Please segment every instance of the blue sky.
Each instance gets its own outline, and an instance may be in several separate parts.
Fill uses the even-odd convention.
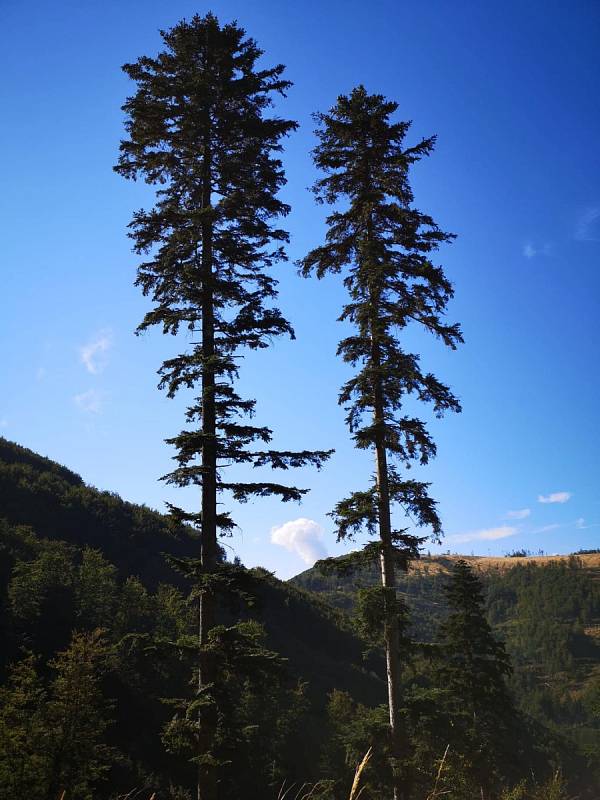
[[[440,550],[500,554],[516,548],[562,552],[600,545],[599,434],[600,161],[598,154],[600,123],[600,6],[594,2],[364,2],[214,2],[210,5],[180,1],[29,2],[2,0],[3,124],[0,133],[3,162],[0,339],[1,356],[0,433],[69,466],[91,484],[160,509],[166,499],[195,508],[198,492],[171,489],[156,479],[170,469],[170,450],[161,440],[181,429],[185,397],[171,402],[156,390],[156,368],[181,345],[157,333],[135,338],[132,332],[148,305],[133,286],[136,262],[125,229],[133,210],[152,201],[147,187],[126,182],[112,172],[122,131],[121,104],[131,88],[119,66],[160,48],[159,29],[211,9],[225,22],[236,18],[266,51],[265,63],[284,63],[294,86],[280,111],[300,122],[300,130],[287,141],[285,199],[292,204],[290,262],[278,268],[282,309],[295,326],[297,339],[248,358],[242,372],[242,391],[258,400],[258,421],[271,425],[278,447],[336,447],[336,456],[320,474],[306,469],[292,478],[312,491],[300,506],[261,500],[235,510],[241,531],[227,544],[249,565],[262,564],[285,577],[300,571],[316,555],[339,553],[326,513],[349,490],[363,487],[372,467],[369,458],[352,450],[335,397],[347,371],[334,357],[341,326],[334,321],[344,297],[338,280],[302,281],[290,263],[321,241],[324,215],[306,190],[314,177],[309,151],[313,144],[311,111],[324,110],[359,83],[400,103],[400,118],[413,119],[412,138],[438,133],[437,151],[412,175],[417,206],[459,237],[438,256],[457,290],[449,315],[463,325],[466,344],[454,355],[411,331],[409,343],[423,353],[423,363],[451,385],[463,403],[463,413],[431,424],[440,451],[434,464],[414,474],[431,481],[447,534]]]

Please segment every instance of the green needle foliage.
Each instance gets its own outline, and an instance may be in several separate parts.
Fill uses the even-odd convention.
[[[306,490],[269,481],[241,481],[227,476],[226,469],[238,465],[284,469],[311,464],[319,467],[329,452],[281,452],[270,449],[272,430],[247,423],[254,410],[255,400],[241,398],[236,389],[239,360],[245,351],[266,348],[273,337],[294,332],[273,303],[277,286],[268,269],[286,258],[283,247],[289,236],[277,223],[290,209],[276,195],[286,181],[280,159],[281,139],[295,129],[297,123],[267,114],[274,95],[284,95],[291,83],[283,78],[284,67],[257,68],[262,52],[237,24],[221,25],[213,14],[184,21],[162,34],[165,48],[156,58],[143,57],[123,67],[138,89],[125,103],[127,138],[121,143],[117,172],[129,179],[140,177],[157,187],[155,207],[136,212],[130,225],[135,251],[148,257],[138,268],[137,284],[155,303],[138,328],[139,333],[157,324],[170,335],[187,328],[190,336],[185,350],[162,364],[160,385],[171,398],[183,387],[200,391],[187,410],[188,427],[167,442],[175,446],[177,468],[164,478],[176,486],[200,485],[202,498],[200,514],[170,507],[175,519],[198,525],[201,535],[201,559],[189,568],[200,574],[200,663],[198,689],[203,698],[199,736],[199,795],[204,800],[216,798],[216,769],[211,747],[215,737],[218,715],[215,703],[207,703],[205,689],[215,684],[215,661],[208,646],[210,631],[216,626],[218,577],[221,561],[217,534],[231,534],[235,522],[227,511],[217,511],[217,498],[226,493],[241,503],[249,498],[277,495],[284,501],[299,500]]]
[[[341,96],[328,114],[316,114],[318,143],[313,153],[316,166],[325,174],[312,187],[317,201],[334,207],[327,219],[327,240],[299,262],[303,275],[316,274],[319,279],[329,273],[342,274],[349,297],[339,319],[352,325],[354,331],[340,342],[337,353],[356,370],[340,391],[339,401],[347,410],[346,420],[357,447],[375,452],[375,473],[368,488],[356,491],[336,505],[333,514],[340,540],[364,531],[378,536],[356,560],[364,564],[365,558],[381,561],[383,624],[387,661],[390,725],[394,751],[399,758],[401,739],[399,714],[401,616],[397,612],[395,571],[417,555],[422,538],[392,526],[392,507],[397,504],[419,526],[428,526],[436,537],[441,533],[441,523],[426,483],[407,479],[399,470],[415,461],[426,465],[437,449],[422,420],[404,411],[409,397],[431,405],[437,417],[448,411],[460,411],[459,403],[448,388],[433,375],[422,370],[418,355],[406,352],[399,337],[411,322],[440,338],[452,350],[463,340],[458,325],[445,322],[446,307],[454,292],[441,267],[431,261],[433,251],[454,237],[440,230],[432,218],[415,209],[408,176],[411,165],[432,152],[435,139],[430,137],[407,149],[403,143],[411,123],[390,120],[398,106],[379,95],[369,95],[361,85],[348,96]],[[394,798],[403,797],[402,782],[397,770]]]
[[[444,589],[450,612],[440,627],[440,660],[437,672],[438,682],[448,692],[450,699],[449,711],[453,720],[453,750],[463,755],[476,784],[490,791],[499,780],[503,763],[505,772],[516,769],[518,759],[517,742],[528,738],[524,731],[518,729],[518,716],[505,681],[512,673],[511,661],[502,642],[495,637],[486,618],[482,583],[466,561],[460,559],[454,566],[451,579]]]
[[[0,796],[8,798],[28,798],[32,800],[54,800],[63,794],[76,800],[93,800],[95,786],[105,778],[117,754],[102,741],[109,723],[110,705],[104,697],[101,684],[109,651],[100,629],[87,633],[74,633],[70,646],[48,663],[55,676],[47,689],[38,674],[35,658],[30,654],[11,667],[7,684],[0,688]]]

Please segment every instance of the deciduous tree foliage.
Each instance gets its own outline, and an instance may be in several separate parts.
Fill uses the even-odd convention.
[[[380,559],[384,616],[383,622],[387,661],[390,727],[397,757],[401,746],[399,710],[400,653],[395,576],[397,566],[404,568],[422,539],[392,525],[392,507],[397,503],[417,526],[429,526],[436,537],[442,531],[434,500],[429,496],[427,483],[407,479],[399,468],[408,468],[413,460],[425,465],[437,450],[422,420],[406,411],[406,400],[411,397],[431,405],[437,417],[461,407],[447,386],[421,368],[419,355],[405,351],[400,336],[411,322],[433,334],[453,350],[463,339],[458,325],[445,322],[446,307],[454,292],[441,267],[431,261],[435,249],[452,239],[430,217],[414,208],[409,178],[410,165],[431,153],[435,138],[425,139],[410,148],[403,143],[411,123],[391,121],[398,105],[359,86],[348,96],[341,96],[328,114],[316,114],[318,143],[313,152],[315,165],[325,174],[312,187],[317,201],[334,207],[327,219],[326,242],[309,253],[300,263],[303,275],[342,274],[349,297],[339,319],[352,325],[354,331],[340,342],[337,353],[356,370],[340,391],[339,401],[347,410],[346,420],[357,447],[375,452],[375,473],[368,488],[358,490],[336,504],[333,514],[340,540],[364,530],[376,535],[357,560]],[[395,798],[403,795],[401,778],[397,774]]]
[[[253,425],[244,418],[253,416],[255,401],[242,398],[236,388],[239,359],[244,351],[265,348],[273,337],[294,332],[273,303],[277,286],[268,269],[286,258],[283,247],[289,237],[277,222],[290,208],[276,196],[285,181],[280,154],[282,138],[295,129],[297,123],[267,114],[274,95],[283,95],[291,83],[283,78],[284,67],[260,68],[258,62],[263,53],[236,23],[223,25],[211,14],[184,21],[162,34],[165,47],[156,58],[143,57],[123,68],[138,88],[125,104],[127,137],[121,144],[119,162],[115,169],[127,179],[141,177],[157,187],[155,207],[136,212],[130,225],[135,251],[148,257],[138,268],[137,284],[155,303],[138,328],[139,332],[158,324],[164,333],[177,334],[182,327],[190,333],[185,350],[162,364],[160,385],[172,398],[180,388],[200,389],[187,411],[188,427],[168,441],[177,448],[177,467],[165,480],[178,486],[199,485],[202,497],[200,514],[171,507],[174,517],[197,525],[201,533],[201,559],[195,570],[201,585],[199,692],[203,693],[217,680],[208,640],[216,621],[215,592],[220,582],[217,533],[231,533],[235,523],[227,511],[217,510],[217,498],[225,492],[239,502],[254,496],[278,495],[283,501],[300,500],[305,490],[276,482],[240,480],[225,473],[233,464],[284,469],[310,464],[319,466],[329,453],[280,451],[270,449],[271,429]],[[199,797],[210,800],[216,796],[215,758],[209,752],[216,733],[217,713],[214,703],[204,703],[201,712]]]

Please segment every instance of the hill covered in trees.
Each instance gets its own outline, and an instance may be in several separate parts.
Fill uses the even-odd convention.
[[[443,589],[459,558],[468,561],[479,576],[485,589],[487,617],[498,637],[505,642],[514,668],[510,683],[521,709],[557,734],[570,740],[576,749],[597,761],[600,756],[600,553],[589,553],[566,556],[512,557],[425,556],[412,564],[408,572],[399,577],[399,588],[411,612],[411,635],[417,642],[434,643],[439,625],[449,612]],[[325,575],[316,566],[293,578],[294,585],[315,593],[337,608],[353,615],[361,588],[378,584],[379,576],[375,567],[357,569],[347,576]]]
[[[166,753],[160,736],[177,738],[177,697],[187,695],[193,650],[187,640],[197,623],[186,593],[186,580],[167,561],[195,555],[196,541],[191,528],[175,527],[164,515],[86,485],[77,474],[16,444],[0,439],[0,718],[0,787],[14,796],[53,797],[54,785],[77,773],[81,798],[98,785],[102,787],[93,797],[107,797],[145,785],[170,797],[182,797],[170,784],[189,785],[192,769],[186,759]],[[327,697],[334,688],[346,690],[366,704],[377,704],[384,699],[384,685],[362,658],[363,645],[343,615],[314,596],[259,570],[247,572],[246,590],[253,600],[252,612],[244,614],[253,651],[247,658],[265,661],[257,672],[233,690],[231,702],[238,702],[236,729],[229,746],[236,749],[235,781],[242,780],[258,768],[266,774],[264,759],[271,759],[271,780],[310,777],[316,763]],[[60,728],[82,704],[86,710],[55,749],[47,728]],[[224,633],[240,609],[233,609],[221,618]],[[83,680],[83,695],[73,694],[65,685]],[[312,737],[300,747],[308,729]],[[288,755],[275,751],[284,746]]]
[[[194,632],[198,615],[188,597],[187,579],[176,570],[182,559],[194,557],[197,542],[193,530],[151,510],[89,486],[75,473],[18,445],[0,439],[0,788],[7,797],[53,798],[68,784],[74,798],[115,798],[136,788],[141,797],[185,798],[195,779],[186,748],[186,700],[195,655]],[[345,578],[324,576],[313,568],[285,584],[263,570],[246,570],[232,563],[232,574],[251,607],[225,609],[216,630],[227,720],[219,728],[220,752],[229,754],[229,765],[222,766],[221,790],[224,797],[275,797],[283,784],[317,783],[316,797],[346,798],[355,762],[373,744],[374,754],[366,785],[370,797],[382,796],[386,766],[385,669],[379,640],[352,616],[360,589],[377,580],[376,572],[356,572]],[[600,618],[596,558],[581,556],[545,564],[519,563],[509,569],[481,569],[488,618],[506,645],[515,669],[508,686],[521,711],[500,737],[483,728],[479,734],[496,758],[491,768],[516,785],[520,774],[501,753],[510,732],[519,745],[519,756],[538,782],[563,780],[556,768],[582,797],[595,797],[600,660],[595,638]],[[456,799],[465,796],[480,742],[456,737],[465,720],[438,669],[443,622],[450,618],[446,588],[456,562],[453,558],[423,560],[400,581],[410,624],[405,632],[404,719],[413,743],[405,758],[416,796],[426,796],[446,746],[453,742],[442,772]]]

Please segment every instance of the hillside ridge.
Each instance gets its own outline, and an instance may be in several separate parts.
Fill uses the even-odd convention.
[[[600,580],[600,553],[579,553],[575,552],[565,554],[518,556],[480,556],[461,554],[448,554],[423,556],[409,564],[408,574],[423,572],[450,574],[453,566],[458,560],[464,560],[477,570],[484,572],[495,570],[503,571],[518,566],[533,564],[540,566],[567,561],[571,558],[579,559],[583,568],[597,573],[597,576]],[[317,568],[313,566],[288,579],[292,583],[313,573]]]

